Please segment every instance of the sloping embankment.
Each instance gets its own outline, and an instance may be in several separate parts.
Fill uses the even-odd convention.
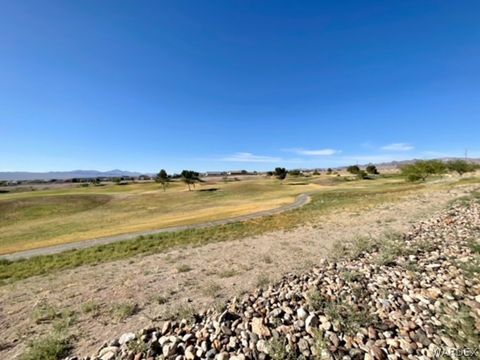
[[[139,333],[127,333],[101,349],[93,358],[105,360],[118,359],[288,359],[292,358],[379,359],[431,359],[460,353],[474,355],[480,343],[480,202],[473,200],[467,204],[457,204],[428,221],[419,223],[403,236],[391,237],[380,243],[363,240],[343,247],[339,260],[323,262],[309,272],[302,275],[289,274],[276,284],[266,289],[258,289],[240,299],[231,299],[223,312],[211,309],[188,320],[180,319],[165,322],[154,328],[144,329]]]

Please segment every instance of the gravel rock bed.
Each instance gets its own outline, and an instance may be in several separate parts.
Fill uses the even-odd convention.
[[[415,224],[407,234],[386,236],[381,242],[361,238],[355,243],[342,245],[337,260],[324,260],[305,274],[287,274],[277,283],[265,289],[257,289],[241,298],[232,298],[222,310],[210,309],[189,319],[178,319],[164,322],[136,333],[127,333],[105,345],[93,356],[82,359],[120,360],[163,359],[309,359],[436,359],[445,349],[478,348],[480,343],[480,201],[474,200],[465,203],[458,203],[429,220]]]

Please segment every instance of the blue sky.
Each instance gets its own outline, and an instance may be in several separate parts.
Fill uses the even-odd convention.
[[[231,169],[267,169],[281,165],[291,168],[336,166],[345,164],[443,156],[462,156],[467,147],[471,156],[480,156],[480,1],[474,1],[192,1],[124,1],[92,0],[72,1],[0,1],[0,170],[44,171],[51,170],[93,169],[106,170],[116,168],[147,172],[165,168],[171,172],[187,168],[202,170]]]

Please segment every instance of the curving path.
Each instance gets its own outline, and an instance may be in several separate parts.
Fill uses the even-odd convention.
[[[57,245],[34,249],[22,251],[4,255],[0,255],[0,259],[13,260],[18,260],[24,258],[29,258],[42,255],[48,255],[76,249],[82,249],[94,246],[107,244],[120,241],[129,240],[142,235],[149,235],[167,232],[171,232],[209,227],[219,225],[223,225],[236,222],[245,221],[261,217],[274,215],[283,212],[296,209],[302,207],[310,201],[310,196],[307,194],[300,194],[293,203],[276,208],[239,216],[202,223],[196,224],[178,226],[174,226],[153,230],[129,233],[124,234],[81,241]]]

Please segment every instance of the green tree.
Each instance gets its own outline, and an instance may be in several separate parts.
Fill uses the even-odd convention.
[[[170,178],[166,171],[163,169],[162,168],[155,178],[155,180],[156,182],[161,184],[164,191],[165,192],[168,185],[170,181]]]
[[[284,180],[286,177],[288,173],[286,169],[281,167],[276,167],[274,171],[274,175],[275,175],[277,179],[282,180]]]
[[[475,171],[475,166],[467,161],[458,159],[459,160],[453,160],[448,162],[447,165],[448,170],[457,172],[461,177],[464,173],[471,172]]]
[[[190,170],[183,170],[181,174],[181,178],[184,183],[187,184],[189,191],[191,191],[191,186],[195,187],[195,184],[200,181],[199,174],[200,173]]]
[[[332,174],[333,170],[330,168],[327,169],[327,173],[328,175]]]
[[[360,169],[358,165],[352,165],[347,167],[347,171],[352,174],[357,175],[360,171]]]
[[[401,171],[402,175],[406,177],[406,180],[412,182],[421,180],[422,181],[426,181],[427,178],[432,175],[436,175],[444,173],[446,170],[446,166],[442,161],[438,160],[418,160],[413,163],[405,165],[401,167]]]
[[[301,171],[298,169],[292,169],[294,170],[290,170],[288,173],[293,176],[299,176],[301,175]]]
[[[379,174],[379,173],[375,165],[371,164],[370,164],[366,167],[366,171],[368,174],[372,174],[374,175]]]

